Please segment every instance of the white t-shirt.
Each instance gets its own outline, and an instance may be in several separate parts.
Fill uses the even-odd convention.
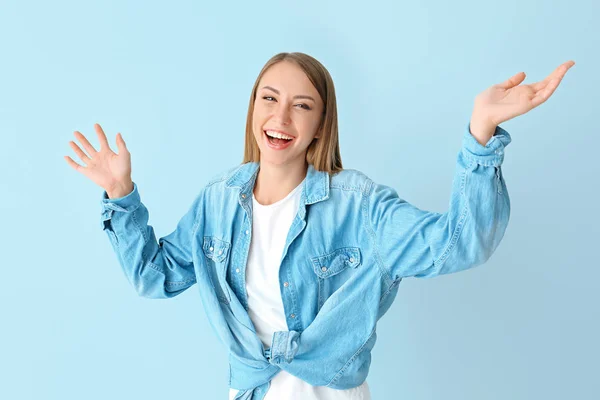
[[[270,205],[260,205],[252,195],[253,205],[253,221],[251,241],[246,272],[246,288],[248,296],[248,313],[256,329],[258,336],[263,343],[265,349],[270,347],[272,336],[275,331],[288,331],[280,289],[279,276],[279,267],[288,232],[299,207],[302,182],[284,198]],[[264,400],[371,400],[370,391],[366,381],[358,387],[344,390],[339,390],[321,386],[313,386],[282,370],[272,378],[270,387]],[[229,400],[233,399],[238,391],[230,388]]]

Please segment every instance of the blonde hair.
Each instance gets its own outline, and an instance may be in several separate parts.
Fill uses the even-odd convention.
[[[266,71],[275,64],[284,61],[292,62],[299,66],[305,73],[318,92],[324,104],[324,108],[319,127],[321,134],[319,138],[315,138],[307,148],[306,161],[319,171],[325,171],[331,174],[335,174],[343,169],[339,146],[336,96],[333,81],[327,69],[316,59],[306,54],[299,52],[283,52],[277,54],[266,62],[255,81],[250,98],[247,117],[243,163],[252,162],[259,162],[260,151],[252,130],[252,118],[257,91],[260,80]]]

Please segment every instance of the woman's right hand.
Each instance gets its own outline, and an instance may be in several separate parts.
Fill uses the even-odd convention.
[[[78,131],[73,132],[75,136],[82,144],[87,153],[83,152],[75,142],[70,141],[69,145],[81,159],[85,166],[79,165],[68,156],[64,156],[67,162],[72,168],[81,173],[90,179],[105,190],[110,198],[116,198],[125,196],[133,191],[133,183],[131,177],[131,159],[130,154],[120,133],[117,133],[116,141],[118,150],[118,155],[111,150],[105,134],[99,124],[93,124],[100,142],[100,151],[96,151],[83,134]]]

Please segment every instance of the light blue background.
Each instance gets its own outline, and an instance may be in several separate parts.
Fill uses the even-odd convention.
[[[528,113],[501,125],[513,135],[502,167],[512,203],[511,221],[499,249],[486,264],[468,271],[427,280],[405,279],[394,304],[380,323],[368,381],[374,399],[600,399],[598,375],[599,342],[600,220],[598,216],[600,131],[598,123],[600,7],[596,1],[573,0],[559,4],[539,1],[440,1],[349,3],[345,1],[259,2],[199,2],[174,0],[162,3],[110,1],[0,2],[0,144],[1,267],[0,396],[4,399],[225,399],[227,395],[227,351],[213,336],[195,286],[171,301],[140,299],[125,278],[100,223],[101,188],[71,168],[62,157],[68,155],[80,161],[67,144],[77,129],[98,145],[92,124],[101,123],[114,150],[116,132],[121,132],[132,154],[133,174],[158,236],[169,234],[210,176],[241,162],[246,114],[251,87],[264,62],[279,51],[303,51],[319,59],[330,71],[337,89],[343,167],[362,170],[376,181],[394,186],[404,199],[426,210],[444,212],[448,206],[454,163],[476,94],[524,70],[527,84],[543,79],[565,60],[576,62],[550,100]]]

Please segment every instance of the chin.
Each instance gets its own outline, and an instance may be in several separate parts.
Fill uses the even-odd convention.
[[[284,165],[288,164],[291,159],[288,157],[274,157],[266,155],[263,153],[261,153],[260,158],[261,162],[264,162],[275,165]]]

